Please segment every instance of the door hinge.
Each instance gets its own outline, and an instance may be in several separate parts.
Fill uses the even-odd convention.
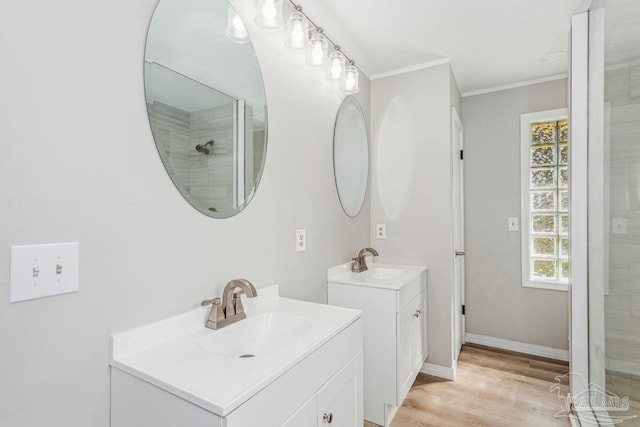
[[[462,305],[462,315],[465,315],[465,305]]]
[[[460,160],[463,160],[464,158],[463,150],[460,150]]]

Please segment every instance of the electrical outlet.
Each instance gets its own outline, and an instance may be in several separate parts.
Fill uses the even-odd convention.
[[[304,228],[299,230],[296,230],[296,252],[302,252],[306,250],[306,237]]]
[[[386,224],[376,224],[376,239],[380,240],[385,239],[386,239]]]
[[[513,232],[519,230],[519,221],[517,217],[510,217],[512,218],[508,218],[508,230]]]
[[[79,242],[71,243],[35,245],[11,246],[10,297],[10,303],[79,291]]]

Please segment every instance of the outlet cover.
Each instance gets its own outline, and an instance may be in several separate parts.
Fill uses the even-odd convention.
[[[376,239],[380,240],[385,239],[386,239],[386,224],[376,224]]]
[[[296,252],[302,252],[306,250],[306,233],[304,229],[299,229],[301,230],[296,230]]]

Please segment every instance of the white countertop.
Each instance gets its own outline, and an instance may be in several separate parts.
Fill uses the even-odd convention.
[[[204,327],[210,307],[199,308],[180,315],[129,331],[112,335],[110,365],[148,382],[203,408],[221,416],[227,415],[348,326],[361,317],[361,311],[289,299],[279,297],[277,285],[258,290],[258,297],[252,299],[242,298],[248,318],[217,330],[212,330]],[[235,327],[252,317],[274,312],[303,317],[308,320],[305,331],[300,337],[265,354],[252,358],[225,357],[208,351],[204,342],[215,334],[232,334]]]
[[[428,269],[424,266],[413,266],[394,264],[385,264],[372,262],[372,257],[366,257],[368,270],[360,273],[351,272],[352,262],[350,262],[329,268],[327,278],[328,282],[348,284],[359,286],[364,286],[396,290],[400,289],[406,284],[419,275]],[[390,278],[379,277],[375,277],[374,271],[376,268],[380,269],[395,270],[399,270],[398,275]]]

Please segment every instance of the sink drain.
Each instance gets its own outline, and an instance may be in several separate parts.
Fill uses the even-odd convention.
[[[253,354],[242,354],[244,355],[240,355],[239,358],[252,358],[256,356]]]

